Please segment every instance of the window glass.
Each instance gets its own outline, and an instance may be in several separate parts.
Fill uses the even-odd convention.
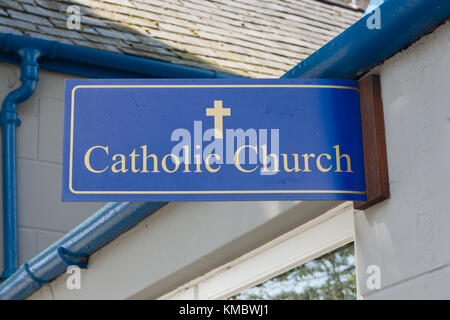
[[[356,278],[354,262],[354,244],[350,243],[316,259],[294,268],[288,271],[240,293],[230,298],[240,300],[246,299],[279,300],[347,300],[356,299]]]

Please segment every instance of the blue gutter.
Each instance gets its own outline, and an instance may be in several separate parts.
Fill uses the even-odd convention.
[[[3,208],[4,232],[4,269],[0,277],[6,279],[18,269],[18,232],[17,199],[16,150],[16,126],[20,125],[20,121],[17,116],[17,105],[29,98],[35,90],[38,80],[39,67],[42,66],[50,70],[90,77],[109,77],[121,78],[125,77],[198,78],[229,78],[234,76],[212,70],[206,70],[124,55],[83,47],[79,47],[46,40],[0,33],[0,60],[20,64],[22,86],[8,94],[3,103],[0,115],[0,123],[2,127]]]
[[[313,77],[354,79],[368,70],[407,46],[443,22],[450,14],[450,0],[390,0],[381,6],[382,29],[378,30],[366,30],[367,16],[363,18],[340,35],[287,73],[282,77]],[[106,206],[39,255],[23,266],[0,286],[0,299],[24,299],[40,287],[42,283],[48,282],[55,278],[65,271],[69,263],[85,266],[87,257],[121,233],[125,231],[160,207],[163,203],[113,203]],[[139,206],[150,206],[143,209]],[[402,22],[395,22],[398,18]]]
[[[381,29],[369,29],[368,25],[373,17],[371,13],[367,14],[353,25],[285,74],[283,78],[324,78],[357,79],[371,69],[405,48],[442,23],[450,16],[450,0],[386,0],[379,8]]]
[[[125,202],[123,203],[110,203],[95,213],[81,224],[27,263],[23,265],[10,277],[0,285],[0,300],[15,299],[24,299],[45,284],[49,282],[57,276],[65,272],[70,265],[76,265],[83,268],[87,266],[88,257],[93,253],[108,243],[121,234],[134,226],[139,222],[164,205],[162,202]]]
[[[26,47],[35,48],[45,53],[39,61],[40,66],[47,70],[94,78],[229,78],[238,76],[213,70],[208,70],[169,63],[160,61],[125,55],[89,48],[76,46],[47,40],[9,34],[0,33],[0,61],[15,63],[20,63],[19,59],[16,54],[17,48]]]

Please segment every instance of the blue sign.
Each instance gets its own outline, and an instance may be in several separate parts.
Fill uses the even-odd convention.
[[[241,200],[366,200],[358,83],[353,81],[313,79],[257,79],[211,80],[66,80],[65,97],[65,124],[62,198],[66,201],[206,201]]]

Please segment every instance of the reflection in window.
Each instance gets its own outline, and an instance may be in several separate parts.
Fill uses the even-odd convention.
[[[354,244],[350,243],[344,246],[275,277],[264,282],[254,287],[248,289],[230,298],[231,299],[243,300],[245,299],[254,300],[258,299],[265,300],[342,300],[356,299],[356,278],[354,262]]]

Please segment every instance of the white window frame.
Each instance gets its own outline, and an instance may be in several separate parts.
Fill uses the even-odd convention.
[[[295,267],[310,261],[355,240],[354,217],[354,211],[352,202],[346,202],[293,230],[246,254],[233,261],[189,282],[162,296],[158,299],[191,300],[203,299],[207,300],[225,299],[285,272]]]

